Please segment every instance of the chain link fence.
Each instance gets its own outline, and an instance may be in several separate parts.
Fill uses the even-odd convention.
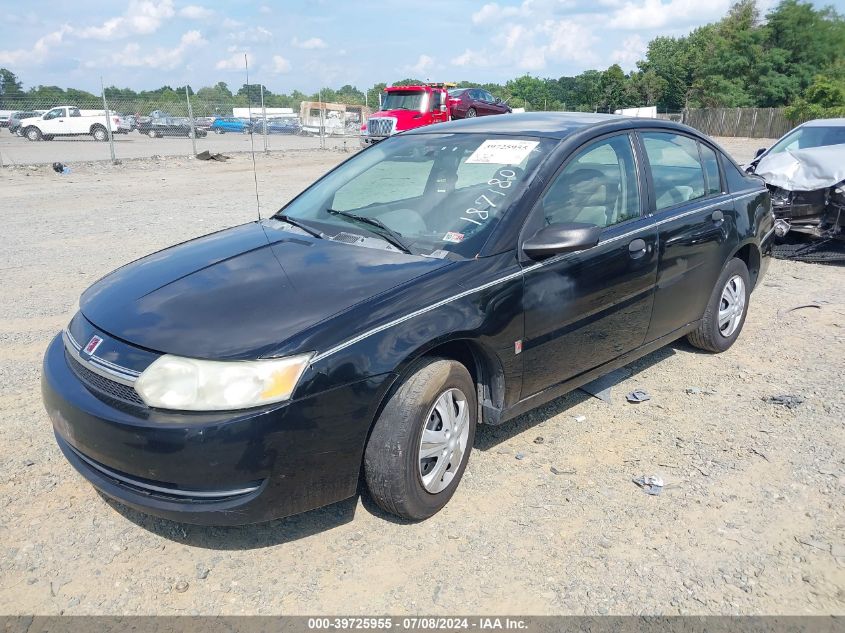
[[[299,149],[358,149],[360,128],[370,114],[369,109],[358,105],[303,101],[298,108],[265,107],[260,96],[254,104],[242,99],[214,101],[202,100],[186,91],[184,98],[163,100],[106,98],[85,99],[72,103],[25,99],[5,99],[0,114],[0,165],[149,158],[160,156],[194,156],[205,151],[221,153]]]
[[[360,129],[373,111],[366,106],[318,101],[301,101],[296,108],[266,107],[262,92],[254,97],[212,101],[201,99],[186,90],[183,98],[158,99],[89,97],[71,104],[27,99],[5,100],[0,115],[0,165],[133,159],[163,156],[194,156],[202,152],[221,153],[299,149],[344,149],[354,152],[359,146]],[[660,113],[659,117],[683,122],[711,136],[763,138],[777,138],[802,121],[788,120],[783,108],[708,108],[686,110],[680,113]]]

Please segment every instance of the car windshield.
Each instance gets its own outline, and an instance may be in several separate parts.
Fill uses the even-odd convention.
[[[811,148],[841,144],[845,144],[845,126],[801,126],[788,134],[771,148],[770,154],[780,153],[784,151]]]
[[[488,136],[484,134],[420,134],[389,138],[362,152],[322,178],[279,212],[332,236],[342,232],[351,232],[370,236],[384,230],[349,218],[350,214],[374,218],[401,236],[403,245],[415,254],[430,254],[440,251],[449,251],[465,257],[475,256],[481,249],[492,231],[516,200],[555,141],[541,138]]]
[[[425,93],[421,91],[393,91],[385,93],[382,99],[381,110],[387,110],[402,109],[420,111],[422,105],[423,97]]]

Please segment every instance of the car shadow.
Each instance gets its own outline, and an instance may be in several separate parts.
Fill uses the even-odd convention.
[[[358,494],[346,500],[290,517],[257,524],[233,527],[212,527],[187,524],[147,515],[122,504],[100,493],[107,504],[132,523],[165,539],[199,548],[222,551],[259,549],[287,543],[330,530],[350,522],[354,519],[359,499],[365,511],[376,517],[395,524],[404,525],[414,523],[385,512],[372,500],[361,481]],[[577,389],[540,407],[497,426],[478,426],[473,449],[487,451],[507,440],[594,397],[586,392]],[[675,354],[676,350],[697,351],[691,346],[679,341],[656,351],[624,367],[628,379]],[[616,389],[613,393],[613,403],[606,406],[625,406],[625,394]],[[640,385],[647,390],[648,384]]]

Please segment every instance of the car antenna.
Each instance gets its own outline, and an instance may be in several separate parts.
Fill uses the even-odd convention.
[[[254,180],[257,214],[259,223],[261,220],[260,207],[256,165],[254,145],[254,135],[250,132],[251,155],[252,159]],[[246,75],[246,83],[248,106],[248,111],[249,125],[252,125],[251,106],[251,99],[248,69],[248,59],[247,54],[245,51],[244,56]]]

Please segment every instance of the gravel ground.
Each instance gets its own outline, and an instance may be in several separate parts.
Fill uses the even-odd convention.
[[[294,614],[298,613],[731,614],[845,614],[845,403],[840,384],[845,371],[845,287],[842,268],[776,261],[753,297],[744,333],[729,353],[708,356],[680,341],[630,365],[610,404],[577,391],[500,427],[480,427],[464,481],[446,509],[426,522],[411,525],[384,515],[365,496],[288,519],[242,528],[202,528],[150,518],[103,499],[66,462],[56,446],[39,394],[40,360],[49,338],[69,321],[82,289],[120,264],[158,248],[255,217],[251,160],[242,154],[225,164],[182,160],[128,161],[121,165],[73,165],[72,175],[57,176],[47,166],[0,170],[0,204],[4,224],[2,253],[3,301],[0,308],[0,482],[0,614]],[[336,151],[294,151],[257,157],[263,211],[267,214],[348,154]],[[660,474],[667,483],[661,496],[648,496],[630,481],[634,476]],[[793,409],[762,399],[783,394],[798,395],[805,401]],[[628,405],[623,394],[645,388],[652,400]],[[753,154],[758,140],[731,151]]]

